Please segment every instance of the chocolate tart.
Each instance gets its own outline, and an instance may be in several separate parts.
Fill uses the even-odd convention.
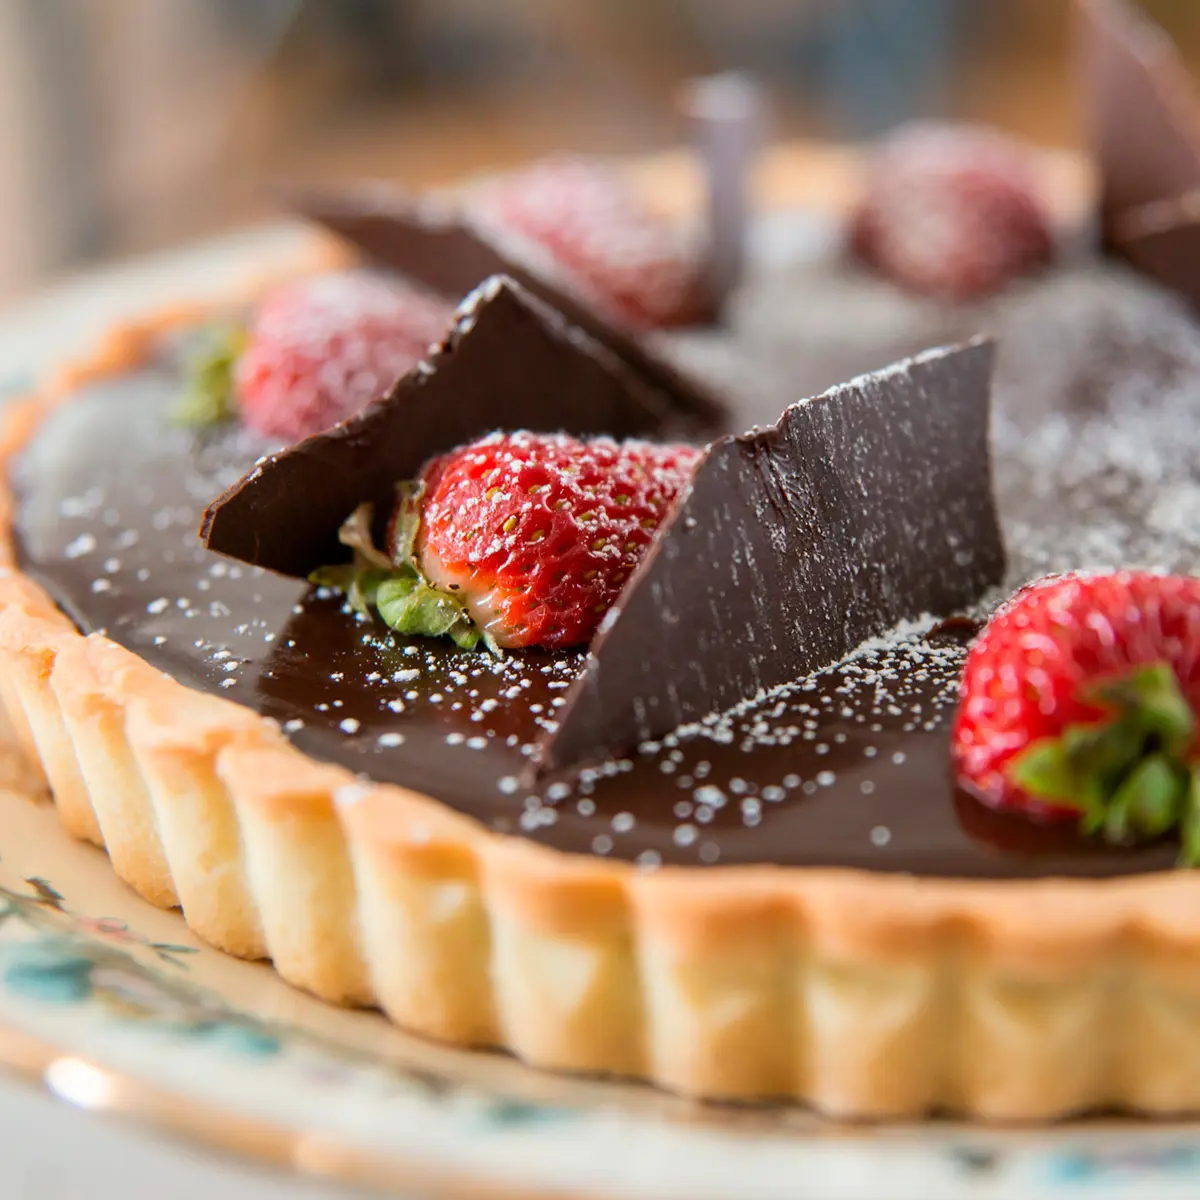
[[[346,613],[338,597],[205,552],[195,533],[203,507],[268,449],[239,432],[198,437],[172,427],[182,326],[140,335],[5,414],[0,451],[0,699],[14,736],[43,771],[66,829],[106,848],[119,875],[155,904],[180,907],[196,934],[235,955],[270,959],[283,978],[332,1002],[378,1006],[403,1027],[461,1045],[505,1048],[539,1067],[637,1077],[698,1098],[786,1098],[844,1118],[899,1118],[946,1110],[991,1120],[1043,1120],[1102,1107],[1157,1114],[1200,1111],[1200,876],[1174,869],[1171,844],[1117,850],[991,812],[953,791],[947,752],[958,670],[973,618],[919,622],[868,644],[840,664],[710,721],[568,774],[530,781],[527,755],[581,664],[576,656],[487,658],[393,636]],[[1006,587],[1051,570],[1119,565],[1200,571],[1200,330],[1178,301],[1120,267],[1082,257],[970,310],[916,302],[846,264],[823,228],[798,215],[763,230],[768,249],[733,303],[728,327],[664,338],[663,351],[723,390],[740,425],[775,419],[785,404],[903,354],[984,329],[1000,338],[993,427],[995,486],[1010,557]]]

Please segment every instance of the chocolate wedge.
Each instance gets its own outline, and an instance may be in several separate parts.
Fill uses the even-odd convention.
[[[1134,268],[1187,299],[1194,307],[1200,309],[1200,186],[1178,198],[1153,202],[1126,211],[1114,220],[1109,240],[1114,250]]]
[[[872,636],[882,634],[904,619],[946,614],[969,604],[1002,578],[1005,558],[993,497],[988,433],[993,345],[979,339],[956,348],[933,350],[791,406],[774,427],[712,443],[684,494],[595,636],[584,673],[569,692],[558,727],[541,745],[541,767],[550,770],[609,756],[831,665]]]
[[[1196,218],[1195,192],[1200,191],[1200,93],[1182,57],[1166,33],[1138,9],[1122,0],[1078,0],[1084,100],[1098,175],[1101,231],[1107,249],[1156,281],[1198,303],[1200,295],[1200,225]]]
[[[500,428],[621,437],[655,436],[666,421],[662,394],[646,386],[614,355],[508,277],[492,276],[465,300],[447,340],[393,386],[389,393],[343,423],[265,459],[214,502],[205,513],[200,535],[207,548],[288,576],[305,577],[314,569],[347,556],[336,535],[347,515],[362,502],[372,502],[378,513],[392,509],[397,481],[415,477],[428,459]]]
[[[506,275],[551,306],[616,357],[646,390],[657,393],[666,417],[661,436],[704,437],[728,428],[728,415],[723,398],[702,383],[679,370],[638,334],[609,320],[548,272],[538,270],[494,235],[474,224],[449,201],[418,199],[389,184],[336,191],[293,191],[289,206],[301,216],[323,226],[360,249],[369,260],[395,270],[438,293],[457,299],[491,275]],[[710,323],[715,314],[703,280],[704,295],[698,296],[697,323]]]

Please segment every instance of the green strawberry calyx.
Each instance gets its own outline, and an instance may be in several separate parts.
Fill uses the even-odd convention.
[[[416,560],[415,544],[420,525],[420,503],[424,485],[407,481],[398,485],[397,535],[394,558],[378,548],[372,535],[373,505],[364,504],[355,509],[339,529],[339,541],[353,551],[352,562],[319,568],[309,576],[310,582],[341,591],[355,610],[368,615],[373,609],[388,627],[401,634],[451,638],[461,649],[485,648],[497,654],[501,651],[490,634],[478,628],[461,599],[427,581]]]
[[[1180,865],[1200,866],[1200,762],[1197,758],[1197,719],[1169,663],[1154,661],[1098,683],[1082,693],[1082,700],[1106,713],[1098,722],[1072,724],[1055,737],[1035,740],[1008,764],[1008,779],[1029,795],[1059,807],[1079,811],[1081,830],[1117,845],[1157,838],[1176,830],[1181,840]]]
[[[173,415],[178,424],[199,429],[216,427],[234,420],[238,416],[234,379],[237,362],[246,349],[250,337],[245,329],[233,325],[214,327],[206,331],[204,344],[186,364],[184,390]]]

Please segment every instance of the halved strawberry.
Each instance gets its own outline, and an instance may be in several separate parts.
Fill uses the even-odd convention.
[[[882,143],[868,164],[862,198],[852,221],[852,244],[860,257],[901,286],[913,292],[961,300],[987,295],[1048,262],[1053,252],[1052,221],[1039,189],[1031,153],[1014,140],[990,128],[948,123],[917,123],[901,127]]]
[[[678,224],[648,210],[627,180],[612,168],[584,159],[563,158],[546,160],[484,181],[469,192],[464,203],[472,218],[491,231],[517,240],[527,254],[541,252],[589,300],[624,323],[641,328],[678,326],[696,321],[700,301],[698,256]]]
[[[655,531],[695,469],[700,453],[695,447],[520,432],[490,436],[428,463],[417,483],[401,485],[399,502],[390,522],[387,554],[369,547],[369,515],[360,511],[344,530],[342,539],[358,551],[358,565],[318,572],[315,581],[343,587],[358,607],[373,607],[390,626],[404,633],[451,637],[462,646],[474,645],[481,637],[491,646],[564,648],[588,642],[651,541]]]
[[[1074,574],[1052,577],[1023,589],[998,611],[970,651],[963,672],[960,706],[953,735],[953,755],[960,782],[990,805],[1053,818],[1080,819],[1084,830],[1119,843],[1181,831],[1184,862],[1200,863],[1200,745],[1197,738],[1197,714],[1200,710],[1200,579],[1125,571],[1103,575]]]

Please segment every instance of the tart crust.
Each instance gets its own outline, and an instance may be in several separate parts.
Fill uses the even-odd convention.
[[[83,636],[16,563],[8,462],[82,380],[126,368],[177,314],[117,332],[99,352],[33,398],[7,409],[0,427],[0,705],[13,737],[52,795],[67,832],[105,847],[119,876],[157,906],[179,906],[196,935],[238,957],[269,958],[282,978],[333,1003],[376,1006],[408,1030],[464,1046],[505,1048],[536,1067],[636,1077],[693,1097],[799,1100],[841,1118],[894,1120],[945,1110],[994,1121],[1042,1121],[1101,1107],[1160,1115],[1200,1111],[1200,921],[1200,874],[1177,871],[1112,880],[958,881],[856,871],[773,867],[665,867],[646,873],[627,863],[569,854],[491,831],[434,799],[396,786],[365,784],[346,769],[313,760],[290,745],[273,722],[235,703],[188,689],[101,635]]]

